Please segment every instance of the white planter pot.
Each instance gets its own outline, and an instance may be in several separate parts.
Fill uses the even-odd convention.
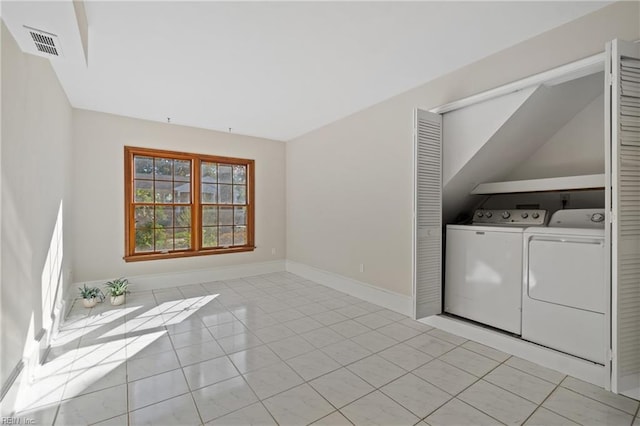
[[[115,306],[123,304],[125,300],[125,295],[121,295],[117,296],[111,296],[110,299],[112,305]]]
[[[83,298],[83,304],[85,308],[90,308],[94,307],[97,303],[97,299],[96,298],[92,298],[88,299]]]

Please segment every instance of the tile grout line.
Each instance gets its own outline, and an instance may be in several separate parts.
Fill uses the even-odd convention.
[[[488,414],[474,406],[461,399],[457,398],[457,396],[456,395],[455,399],[460,402],[486,415],[500,424],[505,425],[507,424],[503,422]]]
[[[635,418],[632,414],[625,411],[590,397],[583,394],[574,390],[563,386],[560,382],[557,387],[559,387],[565,390],[574,394],[585,398],[605,406],[609,408],[630,416],[632,417],[632,424]],[[566,418],[567,417],[547,407],[543,407],[561,416]],[[555,391],[557,389],[554,389],[554,393]],[[572,421],[579,423],[573,420]]]
[[[573,420],[572,420],[567,417],[556,412],[549,408],[545,407],[543,407],[543,404],[555,393],[557,389],[561,387],[561,384],[564,379],[557,384],[556,384],[554,388],[545,398],[531,414],[525,420],[525,422],[529,420],[540,408],[543,408],[552,412],[555,414],[560,416],[568,420],[573,422]],[[579,422],[574,422],[577,423]]]
[[[579,391],[562,385],[562,384],[567,378],[572,377],[567,375],[559,384],[559,386],[566,390],[570,391],[576,394],[614,409],[630,415],[635,419],[635,415],[601,400],[596,399]],[[628,398],[636,401],[636,405],[635,414],[637,415],[639,411],[640,407],[640,401]],[[588,382],[584,382],[590,385]],[[618,393],[613,395],[619,395]],[[620,395],[623,396],[625,395]]]
[[[343,417],[352,425],[354,425],[355,424],[342,413],[341,414],[340,410],[336,409],[337,410],[333,411],[326,415],[314,421],[314,423],[326,418],[336,413],[337,413]]]
[[[71,363],[69,367],[70,371],[67,373],[67,378],[64,383],[62,391],[54,417],[52,425],[55,425],[58,420],[58,416],[62,407],[63,398],[65,393],[69,378],[70,378],[71,370],[78,356],[78,350],[80,346],[82,338],[85,334],[81,332],[81,336],[78,339],[78,344],[75,350],[76,352]],[[69,311],[70,313],[78,299],[74,299],[73,305]],[[81,329],[84,331],[87,326],[87,322],[86,321]],[[92,307],[87,315],[87,319],[89,317],[91,312],[93,309]]]
[[[124,346],[125,352],[125,385],[126,393],[125,391],[126,403],[126,416],[127,426],[130,426],[130,415],[129,392],[129,358],[128,354],[129,348],[128,349],[127,338],[125,334],[124,339],[125,348]],[[124,321],[124,331],[126,334],[127,328],[127,315],[124,315],[123,319]],[[125,295],[125,306],[127,305],[126,294]],[[155,295],[153,299],[155,300]],[[157,299],[156,301],[156,306],[157,304]]]
[[[378,388],[379,391],[402,407],[407,410],[414,415],[419,419],[417,424],[423,421],[430,415],[446,404],[450,401],[456,397],[442,390],[441,391],[449,397],[447,400],[432,410],[427,414],[425,416],[421,416],[415,413],[405,406],[399,401],[393,398],[394,397],[388,394],[381,388],[401,378],[411,374],[413,376],[419,379],[424,381],[439,390],[436,386],[425,380],[415,375],[411,372],[407,372],[407,373],[393,380]]]
[[[539,403],[530,399],[511,390],[507,389],[500,385],[484,379],[487,375],[491,373],[491,370],[481,378],[483,380],[488,383],[501,389],[511,394],[519,397],[539,407],[543,403]],[[543,402],[554,392],[556,388],[560,386],[560,384],[556,384],[550,383],[555,386],[552,391],[547,394],[544,399]],[[539,378],[532,374],[518,370],[523,373],[535,378]],[[496,369],[500,366],[504,364],[505,366],[510,367],[508,364],[501,363]]]
[[[167,329],[167,334],[171,346],[175,356],[178,361],[179,368],[185,381],[187,388],[189,396],[190,396],[201,424],[205,424],[201,414],[192,392],[191,391],[189,383],[187,379],[186,374],[184,371],[184,367],[181,362],[179,358],[173,341],[169,335],[168,331]],[[174,396],[168,399],[167,400],[181,396],[187,394],[181,394],[183,395]],[[178,292],[182,294],[184,298],[184,294],[178,287]],[[207,332],[211,333],[207,329]],[[203,295],[199,297],[204,297]]]
[[[534,374],[530,372],[518,367],[511,364],[506,364],[507,366],[540,379],[555,386],[559,385],[567,376],[568,375],[563,375],[563,376],[562,380],[561,378],[558,383],[554,383],[554,382]],[[510,358],[519,359],[523,359],[511,354]],[[558,371],[542,366],[540,367],[556,372]],[[563,373],[557,372],[561,375]],[[525,361],[529,362],[530,361],[524,360]]]
[[[483,376],[479,377],[465,371],[465,372],[477,379],[472,383],[467,386],[459,392],[452,397],[448,402],[450,402],[453,398],[465,404],[497,421],[502,424],[506,424],[505,423],[497,419],[493,416],[485,412],[479,408],[457,397],[464,392],[482,380],[485,376],[489,374],[500,366],[504,364],[511,356],[510,357],[501,362],[486,373]],[[447,364],[462,371],[464,371],[456,366],[454,366],[451,364],[445,362],[447,361],[441,360],[439,356],[437,359]],[[426,419],[429,415],[433,414],[433,412],[421,420],[426,421]],[[442,356],[449,352],[449,351],[441,355]],[[465,343],[462,343],[460,346]]]

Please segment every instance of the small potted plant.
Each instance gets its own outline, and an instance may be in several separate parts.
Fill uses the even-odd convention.
[[[83,300],[83,304],[85,308],[91,308],[95,306],[101,298],[102,293],[99,288],[95,287],[88,287],[85,283],[82,288],[79,288],[80,294]]]
[[[113,280],[106,283],[106,288],[107,292],[110,296],[110,301],[113,306],[121,305],[125,300],[125,294],[129,292],[127,288],[128,288],[128,280],[125,278],[119,278]]]

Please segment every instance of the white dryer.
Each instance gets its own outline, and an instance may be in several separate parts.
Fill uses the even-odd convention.
[[[522,338],[597,363],[604,364],[606,351],[605,339],[606,335],[605,312],[607,297],[607,281],[605,276],[604,213],[603,209],[572,209],[558,211],[552,215],[547,228],[529,228],[524,231],[523,269]]]

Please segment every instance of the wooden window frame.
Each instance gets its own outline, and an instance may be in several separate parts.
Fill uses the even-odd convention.
[[[254,251],[255,247],[255,160],[200,154],[125,146],[124,153],[125,187],[124,191],[125,201],[125,254],[122,258],[127,262],[187,257]],[[135,174],[134,156],[138,155],[158,158],[168,158],[176,160],[190,160],[192,169],[191,184],[191,204],[177,204],[191,207],[191,249],[163,252],[135,253],[135,204],[133,199]],[[201,162],[211,162],[234,165],[245,165],[247,169],[246,178],[246,194],[247,202],[246,225],[247,229],[246,244],[239,246],[202,248],[202,231],[201,166]]]

